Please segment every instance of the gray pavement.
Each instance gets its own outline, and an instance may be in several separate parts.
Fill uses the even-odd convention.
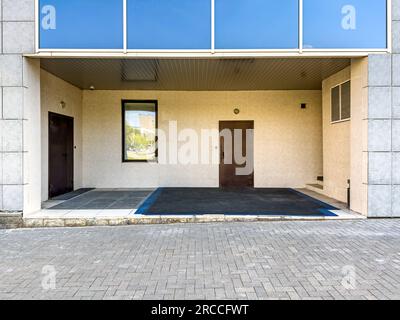
[[[210,224],[144,225],[116,227],[0,230],[0,299],[354,299],[400,299],[400,220],[364,220],[358,221],[222,223]]]

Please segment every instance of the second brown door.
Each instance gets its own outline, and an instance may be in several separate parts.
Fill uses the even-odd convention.
[[[225,132],[225,134],[230,132],[232,138],[231,141],[227,140],[225,142],[224,134],[221,134],[220,141],[220,187],[254,187],[254,162],[253,158],[254,148],[253,134],[254,126],[254,121],[220,121],[219,129],[221,133]],[[238,159],[235,159],[235,154],[239,153],[244,157],[246,157],[246,162],[238,163]],[[242,169],[246,167],[251,169],[251,171],[246,170],[245,173],[238,173],[238,169]],[[239,136],[240,141],[235,140],[235,131],[241,133]],[[251,139],[249,139],[249,134],[245,134],[249,131]],[[237,148],[241,148],[241,150],[236,150]]]

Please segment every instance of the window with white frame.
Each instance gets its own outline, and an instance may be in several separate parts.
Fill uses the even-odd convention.
[[[341,121],[350,120],[351,114],[351,83],[352,82],[348,81],[332,88],[331,91],[331,122],[336,122]]]

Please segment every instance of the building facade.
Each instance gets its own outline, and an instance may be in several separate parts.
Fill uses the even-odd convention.
[[[326,1],[310,0],[190,0],[153,1],[133,0],[0,0],[0,116],[0,211],[30,213],[40,210],[42,202],[65,190],[91,188],[217,187],[221,185],[220,140],[211,134],[219,131],[223,122],[252,122],[254,126],[252,187],[308,188],[343,202],[349,201],[351,210],[369,217],[400,217],[400,0],[330,0]],[[198,152],[183,150],[190,136],[197,142]],[[59,136],[70,151],[55,155]],[[210,132],[205,148],[199,137]],[[156,149],[155,129],[160,131]]]

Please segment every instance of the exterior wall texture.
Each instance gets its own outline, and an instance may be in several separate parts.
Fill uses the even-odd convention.
[[[30,133],[32,128],[29,123],[34,102],[38,105],[39,101],[28,98],[37,96],[38,84],[29,73],[35,73],[40,68],[38,63],[31,64],[28,60],[23,58],[23,53],[34,53],[34,17],[34,0],[1,0],[0,27],[0,112],[0,134],[1,138],[0,149],[0,209],[6,211],[23,211],[24,205],[31,206],[33,199],[29,197],[24,199],[24,189],[28,189],[31,177],[28,166],[24,167],[24,163],[35,156],[35,150],[30,150],[29,142],[32,137]]]
[[[331,123],[331,88],[351,79],[351,68],[349,67],[323,81],[323,88],[322,92],[323,98],[323,163],[324,189],[324,193],[328,196],[339,200],[343,202],[347,202],[347,191],[348,185],[347,180],[350,179],[350,132],[351,126],[349,121],[335,123]]]
[[[322,193],[329,197],[337,199],[343,202],[347,202],[347,196],[348,180],[351,180],[350,209],[364,215],[368,215],[367,200],[367,183],[368,159],[363,151],[365,150],[363,146],[367,145],[367,129],[365,120],[368,108],[368,95],[367,78],[368,58],[356,58],[351,60],[351,66],[324,80],[322,93],[323,101],[323,164],[324,188]],[[351,120],[332,124],[331,121],[331,88],[351,79]]]
[[[364,150],[369,163],[367,180],[368,190],[368,216],[373,217],[400,217],[400,0],[393,0],[392,17],[392,54],[382,55],[370,55],[368,67],[368,113],[365,119],[368,127],[368,142]]]
[[[242,92],[187,92],[153,91],[85,91],[83,103],[83,183],[85,187],[121,188],[170,186],[199,187],[219,187],[219,166],[211,164],[187,165],[131,163],[121,163],[121,99],[155,99],[159,101],[159,128],[168,133],[169,121],[177,121],[178,131],[188,128],[193,129],[200,135],[201,129],[209,129],[218,130],[219,120],[255,120],[255,187],[303,187],[308,183],[315,181],[317,176],[322,173],[322,122],[321,91],[264,91]],[[210,146],[218,155],[219,141]],[[307,110],[300,109],[300,103],[308,103]],[[160,154],[165,151],[166,145],[159,144]],[[236,116],[233,112],[234,108],[239,108],[242,112]]]
[[[351,115],[350,146],[350,165],[351,195],[351,210],[368,216],[367,195],[368,158],[365,152],[368,139],[368,126],[365,120],[368,112],[368,58],[354,58],[351,64],[351,102],[352,106]]]

